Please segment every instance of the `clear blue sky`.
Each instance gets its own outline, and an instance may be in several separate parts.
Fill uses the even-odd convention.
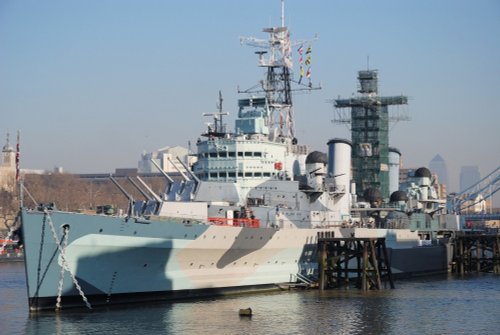
[[[230,113],[230,126],[237,111],[237,87],[246,88],[253,86],[262,77],[253,48],[239,45],[239,36],[266,37],[261,28],[280,23],[280,1],[263,0],[241,1],[138,1],[115,0],[73,1],[1,0],[0,5],[0,138],[2,146],[8,130],[14,139],[16,130],[22,130],[22,168],[48,169],[61,165],[68,172],[112,172],[115,168],[136,167],[141,152],[195,141],[206,125],[201,113],[214,112],[219,89],[223,92],[225,110]],[[456,190],[459,170],[461,165],[478,165],[483,176],[500,164],[500,0],[341,1],[286,1],[287,23],[295,40],[319,35],[313,47],[313,80],[323,88],[311,94],[294,96],[298,141],[325,152],[327,139],[334,137],[350,137],[346,127],[331,123],[334,108],[326,101],[339,96],[348,97],[357,89],[356,72],[366,68],[368,55],[371,68],[379,70],[380,93],[386,95],[406,94],[411,98],[408,110],[413,121],[397,123],[390,135],[390,145],[402,150],[405,167],[425,166],[439,152],[448,164],[452,190]]]

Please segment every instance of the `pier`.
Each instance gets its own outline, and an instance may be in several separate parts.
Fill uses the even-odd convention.
[[[485,272],[497,274],[500,274],[500,234],[465,233],[456,236],[453,243],[453,256],[452,269],[454,273],[462,275],[470,273],[478,273]]]
[[[336,238],[332,232],[318,232],[319,276],[319,288],[322,290],[329,288],[333,288],[348,287],[352,285],[363,290],[380,290],[382,287],[382,280],[387,280],[391,288],[394,288],[390,264],[385,242],[385,238]]]

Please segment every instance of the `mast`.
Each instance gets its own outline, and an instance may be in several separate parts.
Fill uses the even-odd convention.
[[[268,104],[269,112],[267,120],[267,125],[270,130],[269,138],[273,140],[284,139],[289,139],[296,144],[292,97],[292,90],[310,90],[319,88],[313,88],[311,83],[308,86],[295,82],[304,87],[299,89],[292,89],[293,73],[292,47],[298,45],[303,45],[306,41],[291,42],[289,29],[285,24],[284,0],[281,0],[281,26],[268,28],[263,28],[263,32],[270,34],[268,40],[264,40],[251,37],[242,37],[240,42],[261,49],[255,53],[259,56],[259,66],[267,69],[265,79],[260,84],[247,90],[239,91],[239,93],[250,93],[248,94],[260,93],[264,94]]]
[[[284,27],[285,27],[285,17],[284,4],[284,0],[281,0],[281,26]]]
[[[358,196],[363,196],[365,190],[372,188],[379,189],[384,199],[389,199],[389,123],[392,119],[389,115],[389,106],[407,105],[409,99],[405,96],[378,96],[378,70],[363,70],[358,72],[359,90],[360,95],[346,99],[334,99],[334,105],[337,110],[347,109],[347,113],[339,112],[339,117],[333,120],[337,123],[351,123],[352,151],[352,166],[353,178],[356,183]]]
[[[226,134],[226,127],[223,122],[223,116],[228,114],[227,112],[223,112],[222,106],[223,100],[221,91],[219,91],[219,99],[216,105],[218,112],[214,113],[203,113],[203,116],[213,116],[214,123],[208,125],[208,130],[206,134],[203,134],[203,136],[212,137],[224,137]]]
[[[18,130],[17,132],[17,136],[16,153],[16,182],[19,182],[20,178],[20,130]]]

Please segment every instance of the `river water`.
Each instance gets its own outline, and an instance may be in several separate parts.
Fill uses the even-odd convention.
[[[97,308],[91,311],[83,310],[69,310],[58,313],[50,312],[33,315],[28,313],[23,263],[0,263],[0,334],[121,334],[209,334],[213,335],[240,334],[429,334],[500,334],[500,275],[474,275],[463,279],[447,276],[397,281],[395,290],[386,289],[380,291],[362,292],[355,289],[321,292],[317,290],[281,292],[238,296],[177,303],[161,303]],[[253,316],[249,318],[238,316],[239,308],[253,308]]]

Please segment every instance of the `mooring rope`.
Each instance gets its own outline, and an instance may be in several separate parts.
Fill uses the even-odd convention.
[[[62,262],[61,267],[63,268],[62,271],[63,273],[65,269],[69,274],[76,288],[85,304],[88,309],[92,309],[91,305],[88,300],[84,293],[75,276],[70,270],[69,265],[67,261],[65,252],[67,245],[69,227],[65,226],[63,231],[65,235],[64,241],[63,248],[58,242],[57,234],[53,223],[49,214],[47,210],[44,210],[44,213],[47,219],[46,220],[49,225],[52,232],[53,237],[56,243],[59,250]],[[56,309],[60,309],[60,301],[61,299],[58,295],[58,304],[56,304]],[[60,295],[62,295],[62,287],[60,290]],[[58,286],[62,286],[61,280]]]

